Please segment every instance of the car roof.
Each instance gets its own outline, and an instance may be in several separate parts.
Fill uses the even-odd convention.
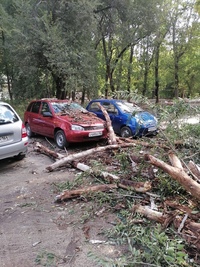
[[[72,101],[68,99],[64,99],[50,98],[43,98],[41,99],[37,99],[30,101],[32,102],[41,101],[56,102],[67,102]]]
[[[2,101],[0,101],[0,105],[6,105],[10,107],[12,107],[9,103]]]
[[[99,99],[95,99],[90,102],[99,102],[103,101],[116,102],[123,102],[126,100],[114,99],[108,99],[103,98]]]

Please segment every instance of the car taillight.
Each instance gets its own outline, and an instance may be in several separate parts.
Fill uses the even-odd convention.
[[[27,134],[26,129],[24,124],[22,122],[22,138],[28,137],[27,136]]]

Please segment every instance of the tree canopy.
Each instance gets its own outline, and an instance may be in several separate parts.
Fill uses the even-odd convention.
[[[5,87],[11,99],[19,99],[45,97],[55,97],[60,98],[73,97],[79,93],[83,103],[85,96],[91,98],[100,95],[107,97],[114,95],[118,90],[129,94],[137,92],[148,97],[155,97],[158,103],[160,97],[190,97],[199,96],[200,92],[198,87],[199,81],[198,71],[200,67],[199,54],[199,1],[191,0],[127,0],[123,1],[117,0],[25,0],[2,0],[0,6],[1,29],[0,42],[0,79],[1,85],[0,90]]]

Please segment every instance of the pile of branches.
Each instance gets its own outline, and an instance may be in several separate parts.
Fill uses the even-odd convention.
[[[51,172],[63,166],[67,167],[72,166],[84,172],[101,177],[105,183],[96,185],[79,188],[72,190],[65,190],[56,196],[56,201],[59,202],[89,194],[93,192],[109,192],[121,188],[134,191],[143,194],[148,194],[148,196],[155,196],[151,193],[152,187],[152,179],[142,182],[135,181],[121,177],[111,173],[103,171],[96,171],[89,166],[83,163],[85,158],[90,155],[95,155],[98,157],[99,153],[104,153],[108,151],[115,151],[119,149],[123,149],[133,147],[140,145],[147,148],[151,148],[153,146],[161,147],[166,150],[168,157],[168,161],[167,163],[148,153],[142,155],[143,159],[151,166],[160,169],[180,184],[182,188],[186,191],[188,196],[193,199],[193,203],[197,203],[200,199],[200,167],[191,161],[187,165],[178,158],[175,152],[171,150],[168,146],[158,143],[153,145],[147,142],[131,139],[117,138],[113,131],[109,117],[105,110],[102,110],[106,118],[107,126],[109,132],[107,145],[93,148],[78,153],[67,155],[61,154],[51,150],[39,143],[36,143],[34,149],[39,152],[47,155],[54,159],[54,163],[46,167],[47,171]],[[195,206],[183,205],[178,202],[175,197],[174,200],[164,200],[162,205],[158,208],[156,204],[152,205],[151,201],[146,205],[134,204],[131,209],[131,213],[138,213],[149,219],[160,223],[165,228],[172,225],[183,238],[199,252],[200,252],[200,212],[194,212]],[[139,159],[129,157],[133,168],[135,168],[140,163]],[[155,174],[153,171],[152,173],[153,177]]]

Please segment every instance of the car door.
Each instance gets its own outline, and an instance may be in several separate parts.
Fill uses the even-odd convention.
[[[89,111],[94,113],[100,118],[104,120],[105,120],[105,118],[99,106],[101,103],[96,101],[94,102],[92,102],[88,109]]]
[[[120,133],[120,129],[122,124],[122,122],[119,110],[118,111],[117,105],[116,107],[113,103],[107,102],[103,102],[102,105],[106,110],[109,115],[110,119],[112,123],[112,125],[114,132],[119,133]]]
[[[28,120],[31,127],[32,132],[36,133],[41,134],[41,125],[40,114],[39,114],[41,102],[40,101],[37,101],[33,102],[31,109],[28,113]]]
[[[42,102],[40,112],[40,130],[41,134],[45,136],[54,137],[54,118],[49,106],[50,105],[46,102]]]

